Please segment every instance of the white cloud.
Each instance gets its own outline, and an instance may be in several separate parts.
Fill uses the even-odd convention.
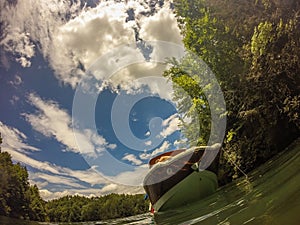
[[[80,0],[76,3],[74,2],[55,0],[50,1],[42,0],[40,1],[28,0],[26,1],[18,1],[14,4],[10,4],[9,1],[1,1],[0,4],[1,12],[0,16],[2,21],[4,21],[2,33],[5,33],[4,37],[1,41],[0,44],[4,49],[5,51],[10,52],[16,55],[16,59],[22,66],[27,67],[31,65],[30,59],[34,56],[36,48],[39,48],[45,57],[47,57],[50,49],[53,35],[56,28],[65,23],[67,17],[72,17],[76,15],[80,8]],[[35,43],[39,43],[39,47],[35,46]]]
[[[115,144],[108,144],[107,147],[112,150],[116,149],[117,147],[117,145]]]
[[[21,99],[18,97],[19,96],[13,95],[11,99],[9,101],[12,105],[16,105],[16,103]]]
[[[33,168],[35,168],[44,171],[50,172],[54,174],[60,174],[60,170],[59,167],[54,166],[50,163],[36,160],[26,155],[16,151],[15,149],[9,148],[3,148],[4,151],[6,151],[11,154],[11,155],[14,160],[22,163]]]
[[[143,160],[149,159],[152,158],[157,155],[164,152],[169,149],[170,145],[171,144],[167,141],[164,141],[162,145],[158,148],[157,148],[151,153],[147,153],[145,152],[139,155],[139,157]]]
[[[85,186],[80,184],[79,183],[77,178],[72,177],[57,175],[50,174],[38,172],[36,173],[31,173],[29,178],[32,180],[32,183],[36,183],[33,181],[38,180],[40,181],[36,184],[40,187],[45,185],[46,186],[50,184],[55,184],[55,185],[59,184],[75,188],[85,188]]]
[[[152,145],[152,141],[150,140],[148,141],[146,141],[145,144],[147,146],[151,146]]]
[[[84,182],[91,184],[92,186],[98,184],[105,184],[109,181],[108,180],[92,167],[86,170],[74,170],[67,168],[63,168],[61,174],[64,174],[69,176],[74,177]]]
[[[26,143],[27,136],[23,133],[17,129],[15,128],[10,127],[4,124],[0,121],[0,132],[2,136],[3,139],[2,148],[5,151],[9,149],[14,149],[17,151],[21,152],[36,151],[40,151],[38,148],[31,146]]]
[[[2,11],[1,18],[7,25],[3,31],[6,35],[0,43],[4,50],[15,54],[19,62],[24,66],[30,66],[30,60],[34,55],[36,50],[40,50],[56,73],[57,78],[64,83],[70,84],[74,89],[85,75],[84,70],[88,68],[100,57],[111,51],[117,47],[130,44],[135,46],[138,36],[146,41],[161,40],[181,44],[181,38],[176,19],[170,8],[170,2],[165,1],[163,8],[160,8],[158,3],[153,7],[152,2],[140,1],[129,1],[123,2],[107,1],[101,2],[94,8],[85,7],[81,10],[80,1],[73,3],[57,0],[49,1],[43,0],[36,2],[32,0],[26,1],[17,1],[14,7],[9,6],[5,1],[0,3]],[[128,60],[133,57],[142,57],[141,51],[137,48],[133,51],[129,51],[119,52],[120,55],[114,55],[111,61],[101,65],[103,72],[107,71],[106,67],[112,68],[116,68],[114,60],[123,56]],[[119,77],[120,84],[129,77],[129,83],[131,83],[135,69],[128,69],[129,75]],[[139,66],[138,72],[145,72],[149,71],[149,66],[145,63]],[[134,12],[134,17],[132,21],[125,22],[128,16],[127,12],[131,8]],[[155,48],[150,57],[155,58],[159,54],[166,52]],[[159,71],[160,77],[164,66],[158,65]],[[155,90],[155,85],[149,84],[150,88]],[[140,32],[137,36],[136,31]]]
[[[122,159],[122,160],[126,160],[133,163],[135,165],[141,165],[142,163],[142,161],[136,158],[137,157],[133,154],[127,154],[129,155],[125,155]]]
[[[181,138],[180,140],[176,140],[173,144],[177,148],[181,149],[182,148],[186,148],[186,147],[188,140],[185,138]]]
[[[110,86],[111,89],[115,90],[119,90],[120,88],[128,94],[135,95],[144,91],[148,93],[149,96],[157,96],[168,101],[172,101],[172,95],[173,91],[172,86],[170,82],[168,82],[166,78],[162,77],[163,72],[166,70],[166,64],[163,63],[145,62],[144,59],[140,60],[136,59],[137,63],[131,64],[124,67],[121,66],[116,63],[109,66],[102,61],[97,62],[98,66],[95,70],[93,69],[94,74],[100,79],[107,79],[109,84],[105,83],[104,85],[105,87]],[[134,51],[135,57],[139,58],[141,54],[137,49],[133,49],[127,52],[130,54],[123,54],[124,60],[128,60],[131,56],[130,52]],[[110,72],[102,72],[105,71],[113,71],[116,70],[116,72],[110,75]],[[101,72],[99,72],[98,68],[101,68]],[[116,68],[120,68],[118,71]],[[116,57],[121,60],[123,59]],[[101,74],[103,75],[96,75]]]
[[[104,195],[112,192],[122,194],[139,194],[144,193],[144,191],[142,187],[138,187],[118,186],[117,187],[113,184],[108,184],[107,187],[105,186],[101,189],[92,188],[78,189],[69,189],[62,191],[52,191],[45,189],[40,189],[40,194],[43,199],[48,200],[54,199],[69,195],[77,195],[89,197],[92,197]]]
[[[9,82],[12,86],[16,87],[20,85],[20,83],[21,85],[23,81],[22,80],[21,76],[18,74],[16,74],[14,78],[15,79]]]
[[[157,40],[171,42],[179,44],[182,44],[182,37],[180,33],[180,30],[178,26],[177,21],[174,14],[168,5],[169,4],[164,4],[166,5],[157,12],[159,13],[157,13],[152,16],[143,18],[141,21],[141,26],[140,35],[144,40],[155,41]]]
[[[107,148],[112,149],[116,147],[116,144],[109,143],[101,136],[89,129],[79,130],[72,128],[72,120],[69,114],[65,110],[61,109],[57,103],[53,101],[47,101],[43,100],[38,96],[34,94],[30,94],[28,99],[31,104],[38,109],[37,114],[24,114],[26,120],[30,123],[33,128],[48,137],[53,137],[59,142],[63,144],[67,147],[67,150],[91,156],[94,156],[98,153],[105,150]],[[80,141],[80,147],[77,145]]]
[[[93,189],[67,189],[63,191],[51,191],[47,189],[40,189],[40,196],[45,200],[50,200],[60,198],[65,196],[76,195],[82,196],[93,197],[97,196],[99,192],[99,190]]]
[[[138,170],[131,172],[126,172],[122,173],[115,177],[111,177],[107,180],[101,176],[97,172],[90,169],[82,171],[71,170],[67,168],[61,168],[62,172],[58,175],[51,175],[43,173],[30,174],[31,183],[36,184],[40,189],[40,193],[42,198],[46,200],[62,197],[68,195],[81,195],[89,197],[96,196],[100,196],[105,194],[114,193],[121,193],[130,194],[145,193],[141,185],[131,186],[121,184],[130,180],[130,182],[134,182],[140,184],[143,177],[145,176],[146,171],[145,169],[143,173],[139,173]],[[79,181],[82,181],[91,184],[103,185],[103,188],[93,188],[80,184]],[[69,188],[62,190],[61,186],[65,186],[66,184]]]
[[[162,124],[163,128],[162,132],[160,134],[161,137],[165,138],[170,135],[179,130],[180,130],[179,126],[181,123],[180,119],[179,119],[177,114],[174,114],[168,118],[165,120],[164,120]]]
[[[126,12],[127,8],[124,3],[118,3],[110,4],[106,2],[102,2],[95,8],[83,12],[75,18],[69,21],[57,29],[53,41],[53,47],[50,53],[50,62],[57,74],[59,78],[65,82],[70,84],[74,87],[80,80],[82,74],[78,74],[77,68],[79,61],[85,68],[89,68],[94,61],[102,55],[121,45],[131,44],[135,42],[135,34],[130,24],[124,22],[127,16]],[[70,77],[70,73],[74,73],[72,77]]]
[[[20,162],[25,165],[36,169],[45,173],[50,173],[53,175],[51,180],[49,175],[43,175],[45,176],[49,179],[49,183],[53,178],[54,180],[54,176],[60,176],[60,178],[58,177],[56,181],[60,180],[62,181],[63,180],[62,176],[67,177],[66,179],[76,179],[80,181],[88,183],[91,185],[107,183],[107,180],[100,175],[96,170],[92,168],[85,170],[74,170],[64,167],[58,166],[46,161],[41,161],[34,159],[27,155],[23,153],[17,151],[17,149],[10,147],[7,146],[4,141],[4,134],[3,137],[3,143],[2,150],[7,152],[11,154],[12,158],[16,161]],[[37,177],[33,175],[31,179],[33,180]]]
[[[102,188],[101,189],[102,194],[103,193],[107,193],[116,191],[118,187],[116,184],[110,183],[112,184],[109,184],[105,186]]]
[[[128,184],[127,188],[129,186],[137,188],[141,187],[142,183],[143,180],[149,170],[148,166],[147,164],[144,164],[137,166],[131,171],[125,171],[113,177],[110,177],[110,181],[111,179],[114,183],[123,184]],[[125,188],[125,185],[124,186]]]
[[[158,148],[154,150],[152,154],[155,155],[157,155],[166,151],[170,147],[170,143],[168,141],[164,141],[162,145]]]
[[[39,132],[48,137],[52,137],[52,136],[65,145],[71,150],[75,152],[79,152],[78,147],[74,138],[73,132],[71,127],[71,118],[65,110],[60,109],[58,103],[51,101],[44,101],[38,96],[34,94],[30,94],[28,98],[31,104],[39,110],[37,114],[24,114],[25,117],[35,130],[39,131]]]

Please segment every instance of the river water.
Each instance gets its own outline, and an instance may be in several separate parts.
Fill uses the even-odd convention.
[[[157,214],[154,217],[149,213],[132,217],[102,222],[72,223],[72,225],[119,224],[168,224],[173,225],[177,224],[186,225],[190,224],[213,225],[240,225],[244,224],[251,225],[300,225],[300,175],[299,171],[300,167],[300,140],[287,150],[266,163],[249,174],[247,179],[244,177],[235,181],[228,185],[221,188],[214,194],[205,199],[190,205],[175,210]],[[0,218],[0,225],[17,225],[19,224],[34,225],[30,223],[24,223],[20,221],[12,221],[8,219],[4,220]],[[42,223],[49,225],[53,225],[57,223]]]

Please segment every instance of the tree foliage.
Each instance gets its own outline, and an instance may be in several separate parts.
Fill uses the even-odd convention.
[[[300,104],[300,57],[300,27],[299,23],[300,3],[296,0],[252,0],[248,1],[228,0],[176,0],[175,9],[182,33],[185,47],[204,60],[214,73],[218,80],[225,98],[227,111],[227,131],[219,163],[219,178],[222,184],[228,182],[239,175],[237,170],[230,164],[233,162],[243,169],[248,171],[264,162],[286,146],[300,134],[299,114]],[[181,64],[173,62],[171,68],[165,72],[165,76],[169,77],[175,85],[175,100],[181,102],[178,85],[185,90],[191,87],[190,93],[194,102],[202,102],[201,90],[196,90],[193,86],[193,75],[188,75],[179,70]],[[200,126],[208,126],[207,120],[199,120]],[[195,106],[192,104],[184,109],[186,114]],[[189,129],[188,133],[193,133],[191,127],[182,129]],[[181,63],[185,64],[187,60],[183,59]],[[199,119],[204,115],[197,115]],[[190,66],[195,67],[191,62]],[[203,114],[199,109],[198,113]]]
[[[45,202],[40,198],[38,190],[36,186],[30,186],[28,179],[28,173],[26,168],[22,166],[18,163],[14,164],[9,153],[0,151],[0,211],[0,215],[18,218],[43,221],[47,218],[46,217],[44,206]]]
[[[50,221],[55,222],[70,222],[93,221],[97,221],[110,219],[115,218],[126,217],[143,213],[147,212],[148,208],[148,201],[144,201],[143,195],[110,194],[105,196],[89,198],[81,196],[67,196],[47,202],[46,206],[48,214]]]
[[[173,87],[175,90],[173,98],[177,104],[176,106],[179,114],[183,115],[181,119],[181,125],[184,136],[188,139],[191,146],[199,145],[207,143],[211,129],[210,112],[209,104],[204,91],[205,88],[209,88],[209,85],[204,79],[200,80],[199,77],[199,71],[205,73],[208,71],[203,71],[207,68],[201,64],[201,61],[197,63],[193,56],[184,58],[180,63],[174,59],[170,60],[172,66],[169,70],[164,72],[164,76],[169,78],[173,83]]]

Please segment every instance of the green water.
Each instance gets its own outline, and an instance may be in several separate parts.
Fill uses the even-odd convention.
[[[102,222],[76,223],[72,223],[72,225],[118,224],[181,224],[222,225],[238,225],[242,224],[253,225],[300,225],[300,175],[299,171],[300,165],[300,140],[286,151],[268,162],[248,175],[249,180],[243,178],[221,188],[214,194],[203,200],[187,206],[175,210],[157,214],[154,217],[149,214],[145,214],[132,217]],[[0,217],[0,225],[36,225],[36,223],[27,223],[20,221],[5,219]]]
[[[242,178],[222,188],[215,194],[202,201],[174,211],[155,215],[155,221],[159,224],[194,224],[213,225],[217,224],[222,225],[238,225],[242,224],[253,225],[263,224],[264,225],[300,225],[300,175],[299,171],[300,167],[300,140],[286,151],[249,174],[249,180]]]

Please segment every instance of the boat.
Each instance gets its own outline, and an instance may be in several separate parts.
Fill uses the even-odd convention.
[[[153,158],[149,162],[150,169],[144,178],[143,185],[145,191],[150,200],[150,210],[152,213],[165,211],[183,206],[204,198],[214,193],[218,187],[217,177],[214,170],[214,166],[210,166],[205,169],[199,169],[201,160],[206,152],[217,148],[215,147],[201,146],[188,149],[180,149],[164,153]]]

